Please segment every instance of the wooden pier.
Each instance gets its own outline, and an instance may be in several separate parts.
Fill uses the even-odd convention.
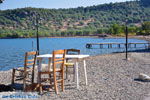
[[[102,49],[105,48],[122,48],[126,47],[126,43],[87,43],[86,46],[86,48],[90,48],[88,49],[92,48],[92,46],[96,45],[100,45],[98,46]],[[136,45],[144,45],[146,49],[147,48],[150,48],[150,43],[128,43],[128,48],[137,48],[138,46]],[[103,46],[106,45],[105,47]]]

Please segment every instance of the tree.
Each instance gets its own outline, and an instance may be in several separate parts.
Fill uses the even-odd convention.
[[[122,33],[122,27],[121,26],[117,24],[113,24],[109,31],[110,33],[114,35],[118,35]]]
[[[0,3],[3,3],[4,0],[0,0]]]
[[[144,6],[148,7],[146,6],[150,6],[150,0],[141,0],[141,2]]]
[[[144,33],[144,35],[150,35],[150,22],[144,22],[142,25],[142,30]]]
[[[51,36],[61,35],[59,34],[55,34],[59,32],[63,36],[86,35],[90,34],[91,35],[93,34],[108,33],[108,28],[110,34],[118,35],[122,34],[124,30],[123,26],[119,26],[125,22],[126,16],[124,15],[128,14],[128,21],[127,23],[129,27],[132,25],[138,25],[143,21],[150,21],[150,0],[144,0],[138,1],[140,0],[137,1],[132,1],[117,3],[113,3],[100,5],[96,6],[84,7],[65,9],[54,9],[32,8],[21,8],[10,10],[0,10],[0,33],[2,32],[2,36],[1,34],[0,37],[3,37],[10,33],[14,30],[14,32],[12,35],[16,36],[15,32],[17,32],[19,37],[33,37],[36,35],[32,34],[36,31],[33,32],[35,20],[35,12],[40,15],[40,18],[43,19],[39,25],[40,30],[39,31],[40,35],[43,36]],[[138,34],[142,33],[143,34],[149,34],[149,30],[148,30],[144,28],[144,24],[140,30],[140,31],[133,28],[129,29],[130,33],[135,33],[133,32],[138,31]],[[2,4],[4,0],[0,0]],[[4,32],[1,31],[2,30],[4,30]],[[60,31],[65,31],[65,34],[64,32]]]
[[[97,34],[101,34],[104,33],[102,28],[98,29],[97,30]]]

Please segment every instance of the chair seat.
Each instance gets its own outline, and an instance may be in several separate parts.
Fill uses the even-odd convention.
[[[41,72],[52,72],[53,70],[51,67],[49,71],[48,67],[49,69],[48,64],[42,64],[42,67]],[[62,71],[61,70],[60,68],[56,68],[57,73],[58,71]]]
[[[18,68],[14,68],[15,70],[20,71],[24,71],[24,67],[20,67]]]
[[[21,67],[17,68],[13,68],[18,71],[24,72],[24,67]],[[28,70],[33,70],[29,67],[27,67]]]
[[[25,73],[24,67],[17,67],[19,68],[15,68],[13,69],[17,72],[14,72],[17,74],[14,74],[15,78],[14,81],[20,81],[24,79],[25,78],[24,75],[24,71]],[[27,68],[26,72],[28,77],[27,78],[33,74],[29,73],[33,70],[29,67],[25,67]]]
[[[74,64],[75,63],[70,63],[68,62],[64,64],[67,66],[73,66]]]
[[[41,72],[53,72],[53,69],[51,67],[50,70],[46,69],[42,69]],[[61,69],[60,68],[56,68],[56,72],[61,71]]]

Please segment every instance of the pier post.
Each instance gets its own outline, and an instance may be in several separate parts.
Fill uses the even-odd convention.
[[[100,44],[100,48],[103,48],[103,46],[104,45]]]
[[[136,48],[136,44],[134,44],[135,49]]]
[[[90,44],[86,44],[86,48],[91,48],[93,46]]]
[[[128,47],[129,48],[131,48],[131,44],[129,42]]]
[[[119,49],[121,47],[119,43],[118,46]]]
[[[112,48],[112,44],[110,44],[110,48]]]

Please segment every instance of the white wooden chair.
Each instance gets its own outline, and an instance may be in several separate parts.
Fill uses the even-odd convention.
[[[75,62],[69,59],[66,59],[65,65],[66,67],[66,80],[68,77],[68,68],[73,68],[74,79],[75,81]],[[67,49],[66,54],[73,55],[71,54],[75,55],[79,55],[80,54],[80,50],[76,49]]]

